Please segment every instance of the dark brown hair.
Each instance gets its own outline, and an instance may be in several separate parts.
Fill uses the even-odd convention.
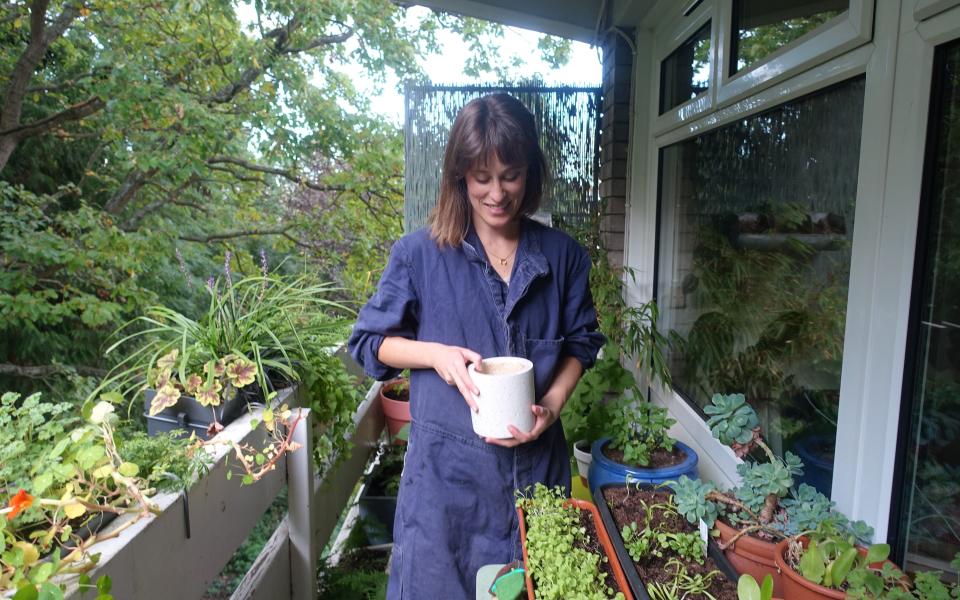
[[[459,246],[466,234],[470,222],[471,212],[466,190],[466,173],[474,166],[482,163],[495,154],[501,163],[508,166],[527,165],[524,197],[521,201],[519,215],[531,216],[539,207],[547,174],[545,158],[539,144],[536,125],[533,115],[519,100],[505,93],[496,93],[477,98],[463,107],[454,121],[446,147],[442,168],[439,198],[429,218],[431,236],[441,245]]]

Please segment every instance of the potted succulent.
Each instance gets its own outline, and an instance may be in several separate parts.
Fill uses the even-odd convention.
[[[383,383],[379,392],[379,398],[390,437],[397,444],[404,444],[408,436],[409,425],[411,421],[410,406],[410,386],[408,377],[400,377]]]
[[[763,440],[757,415],[742,394],[715,395],[703,411],[710,416],[707,422],[714,436],[723,443],[731,446],[736,454],[745,460],[736,467],[742,483],[734,490],[719,491],[712,482],[701,482],[682,477],[674,485],[678,508],[692,523],[702,520],[719,531],[720,545],[735,568],[742,573],[748,573],[761,581],[767,573],[772,575],[775,594],[782,595],[782,584],[774,559],[777,542],[829,521],[839,530],[864,540],[872,538],[872,529],[862,522],[851,522],[834,508],[833,503],[813,487],[803,484],[794,490],[794,478],[802,473],[803,466],[797,455],[787,452],[782,458],[774,454]],[[751,453],[758,449],[765,460],[756,461]]]
[[[532,492],[518,494],[516,503],[520,529],[528,596],[529,600],[536,598],[599,600],[603,599],[632,600],[632,596],[596,507],[589,502],[565,498],[564,490],[559,487],[551,489],[538,482]]]
[[[677,422],[668,416],[668,410],[649,402],[629,402],[623,399],[614,411],[609,428],[613,436],[599,439],[593,443],[591,454],[593,461],[589,475],[590,489],[593,494],[603,484],[629,481],[655,483],[662,483],[675,480],[681,476],[697,479],[698,456],[693,449],[671,437],[667,431]]]

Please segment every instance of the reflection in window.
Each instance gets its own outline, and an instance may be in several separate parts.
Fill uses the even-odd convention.
[[[758,63],[770,54],[837,16],[848,9],[849,0],[734,0],[733,13],[733,22],[731,74]]]
[[[708,89],[710,73],[710,38],[711,26],[709,20],[704,26],[662,61],[660,72],[660,89],[659,112],[661,114],[668,110],[694,98]]]
[[[906,468],[902,493],[898,541],[899,549],[906,551],[907,566],[944,569],[960,549],[960,186],[960,43],[938,49],[929,136],[933,138],[924,190],[923,217],[918,234],[917,261],[918,284],[915,288],[914,338],[906,371],[908,386],[904,400],[910,411],[906,426]]]
[[[807,470],[802,480],[830,496],[857,180],[864,83],[858,78],[663,149],[661,155],[657,299],[663,327],[678,332],[686,343],[669,358],[676,390],[702,408],[714,393],[743,393],[762,418],[764,429],[777,451],[791,450],[803,458]]]

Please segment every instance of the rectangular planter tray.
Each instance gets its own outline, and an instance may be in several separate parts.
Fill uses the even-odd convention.
[[[605,484],[598,489],[597,508],[615,550],[616,556],[621,565],[632,593],[637,600],[650,600],[645,584],[641,578],[625,546],[619,530],[603,494],[604,490],[608,488],[625,487],[625,484]],[[721,572],[734,584],[738,582],[739,575],[711,537],[708,541],[707,549],[709,557],[714,560]],[[655,485],[648,485],[640,484],[640,490],[661,490]]]
[[[609,561],[617,584],[626,600],[634,600],[633,596],[623,570],[620,565],[611,542],[612,538],[606,530],[603,520],[597,508],[593,503],[577,499],[566,499],[566,505],[574,505],[580,510],[587,510],[592,514],[593,522],[597,531],[597,535]],[[526,545],[526,532],[525,517],[522,509],[518,507],[517,512],[521,534],[523,559],[528,600],[535,600],[534,588],[528,565],[528,559]]]

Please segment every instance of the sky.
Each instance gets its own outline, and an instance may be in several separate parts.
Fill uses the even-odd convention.
[[[539,74],[546,83],[553,85],[577,85],[600,86],[602,75],[599,50],[581,42],[572,42],[570,61],[563,67],[557,70],[541,60],[537,43],[541,33],[507,26],[503,38],[498,40],[507,60],[517,54],[525,59],[525,66],[514,71],[517,79]],[[470,50],[452,33],[440,32],[438,36],[443,46],[443,52],[421,59],[421,66],[433,84],[454,84],[494,82],[493,75],[479,79],[468,78],[462,75],[463,67]],[[373,87],[373,83],[364,79],[354,80],[354,84],[370,98],[372,109],[398,124],[403,123],[403,97],[400,84],[395,77],[388,77],[385,85],[379,90]],[[412,19],[427,12],[426,8],[414,6],[406,10]]]

